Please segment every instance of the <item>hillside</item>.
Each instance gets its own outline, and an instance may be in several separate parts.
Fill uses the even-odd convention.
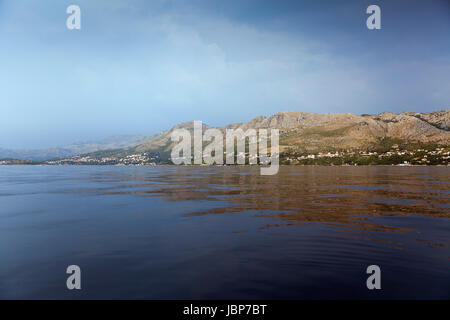
[[[63,158],[103,150],[107,150],[123,148],[136,145],[141,143],[146,136],[132,135],[114,135],[98,141],[78,142],[68,145],[59,147],[39,149],[4,149],[0,148],[0,159],[14,159],[40,161],[56,158]]]
[[[376,115],[334,114],[321,114],[301,112],[280,112],[268,117],[260,116],[244,123],[236,123],[220,128],[224,133],[226,129],[243,129],[276,128],[280,130],[280,150],[295,150],[305,152],[329,151],[349,149],[367,150],[390,146],[386,144],[450,145],[450,110],[431,113],[420,113],[406,112],[401,114],[389,113],[383,113]],[[140,152],[157,151],[169,153],[174,144],[170,139],[170,135],[175,129],[182,128],[192,130],[193,122],[185,122],[155,136],[147,138],[140,144],[136,146],[135,151]],[[204,124],[204,129],[210,127]]]
[[[247,122],[236,123],[217,128],[225,134],[226,129],[266,129],[275,128],[280,130],[280,162],[287,164],[408,164],[448,164],[450,157],[450,110],[429,113],[406,112],[399,114],[387,112],[375,115],[335,114],[322,114],[302,112],[280,112],[270,116],[259,116]],[[60,148],[31,151],[30,157],[23,152],[19,156],[6,152],[0,152],[0,159],[6,160],[2,164],[12,164],[5,158],[27,160],[56,159],[52,161],[46,161],[47,164],[134,164],[138,165],[162,163],[170,163],[171,151],[175,144],[171,139],[171,134],[174,130],[183,128],[193,132],[193,121],[182,123],[151,137],[131,136],[122,139],[117,137],[97,143],[88,143],[74,144],[66,148]],[[211,127],[203,123],[203,131]]]

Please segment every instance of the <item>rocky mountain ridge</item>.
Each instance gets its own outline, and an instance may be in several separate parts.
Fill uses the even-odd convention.
[[[388,112],[372,115],[365,114],[357,115],[349,113],[335,114],[324,114],[293,111],[279,112],[270,116],[258,116],[247,122],[233,123],[219,128],[224,134],[227,129],[241,129],[245,131],[249,129],[280,129],[280,152],[299,154],[306,154],[344,150],[373,150],[388,149],[394,145],[400,145],[407,146],[416,145],[418,149],[424,146],[450,146],[450,110],[444,110],[430,113],[404,112],[399,114]],[[25,160],[46,160],[54,158],[65,158],[77,155],[87,154],[94,157],[124,157],[137,154],[150,153],[163,159],[168,160],[175,142],[171,141],[171,134],[174,130],[182,128],[193,131],[193,121],[187,121],[176,125],[170,129],[149,137],[137,136],[129,136],[123,139],[114,139],[97,143],[89,143],[73,144],[67,147],[41,150],[30,150],[19,153],[4,149],[0,149],[0,158],[11,158]],[[203,131],[211,127],[203,123]]]
[[[349,113],[341,114],[323,114],[304,112],[280,112],[270,116],[258,116],[248,122],[236,123],[217,128],[224,132],[228,129],[240,129],[245,130],[250,129],[275,128],[280,130],[280,145],[281,151],[292,148],[307,152],[311,151],[349,149],[370,149],[386,142],[405,144],[411,143],[424,144],[450,145],[450,110],[427,113],[406,112],[399,114],[387,112],[375,115],[357,115]],[[147,139],[134,150],[138,152],[155,151],[169,152],[174,144],[169,137],[175,129],[184,128],[192,131],[193,122],[184,122],[168,130]],[[210,127],[204,124],[204,130]]]

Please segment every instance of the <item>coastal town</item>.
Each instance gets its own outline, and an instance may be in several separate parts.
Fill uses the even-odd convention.
[[[160,162],[160,158],[158,154],[148,153],[143,153],[141,154],[132,154],[121,157],[110,156],[102,157],[95,157],[91,155],[77,156],[72,157],[64,159],[45,161],[44,164],[53,165],[133,165],[137,166],[148,165],[155,165]]]
[[[403,148],[398,145],[393,145],[389,150],[383,151],[377,151],[347,150],[331,152],[321,152],[309,154],[304,153],[286,152],[283,154],[280,160],[282,164],[315,165],[403,165],[449,165],[450,155],[450,148],[446,147],[425,148],[409,149]]]
[[[398,165],[402,166],[415,165],[449,165],[450,161],[450,147],[420,148],[412,150],[405,149],[397,145],[393,145],[389,150],[381,152],[377,151],[349,150],[322,152],[312,153],[285,151],[280,154],[280,163],[286,165]],[[172,164],[171,159],[164,160],[158,152],[145,152],[133,154],[117,156],[110,155],[106,156],[98,156],[91,154],[81,155],[60,159],[56,159],[44,161],[39,161],[8,159],[0,159],[0,165],[23,165],[27,164],[36,165],[102,165],[139,166],[165,164]],[[248,152],[245,155],[248,164]],[[243,154],[237,156],[245,156]],[[258,160],[258,163],[263,163]]]

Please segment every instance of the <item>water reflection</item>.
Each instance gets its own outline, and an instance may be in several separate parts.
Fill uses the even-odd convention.
[[[195,216],[244,212],[257,212],[252,215],[259,218],[271,218],[281,222],[268,224],[263,228],[297,225],[306,222],[317,222],[336,226],[341,228],[366,230],[382,232],[407,232],[411,229],[378,224],[371,221],[373,216],[407,216],[415,214],[446,218],[450,217],[448,206],[450,202],[450,185],[446,182],[450,181],[450,170],[444,167],[424,168],[375,167],[297,167],[289,166],[281,167],[278,176],[260,176],[258,167],[246,167],[167,167],[165,171],[137,172],[132,175],[121,175],[114,178],[114,182],[124,182],[119,185],[101,188],[101,193],[107,195],[133,194],[143,197],[159,197],[171,202],[180,201],[200,201],[225,202],[226,206],[222,205],[212,208],[187,213],[186,216]],[[109,171],[105,176],[97,174],[89,178],[102,182],[112,182]]]
[[[281,167],[277,176],[261,176],[258,167],[130,167],[78,166],[59,167],[12,166],[0,168],[0,298],[82,298],[219,299],[255,299],[430,298],[448,299],[449,258],[450,172],[447,167]],[[82,266],[86,288],[75,294],[65,289],[65,269],[73,263]],[[383,272],[383,291],[377,295],[365,287],[366,267],[372,264],[381,265]]]

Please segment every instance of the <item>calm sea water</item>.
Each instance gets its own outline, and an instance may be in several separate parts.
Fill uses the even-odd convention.
[[[0,298],[43,299],[107,298],[150,299],[221,299],[331,299],[354,298],[382,299],[429,298],[450,299],[450,169],[442,167],[281,167],[277,176],[260,176],[257,167],[185,167],[169,166],[147,167],[55,166],[1,166],[0,171]],[[69,291],[66,287],[66,267],[75,264],[82,269],[82,291]],[[381,267],[381,290],[368,290],[366,286],[366,267],[373,264]]]

